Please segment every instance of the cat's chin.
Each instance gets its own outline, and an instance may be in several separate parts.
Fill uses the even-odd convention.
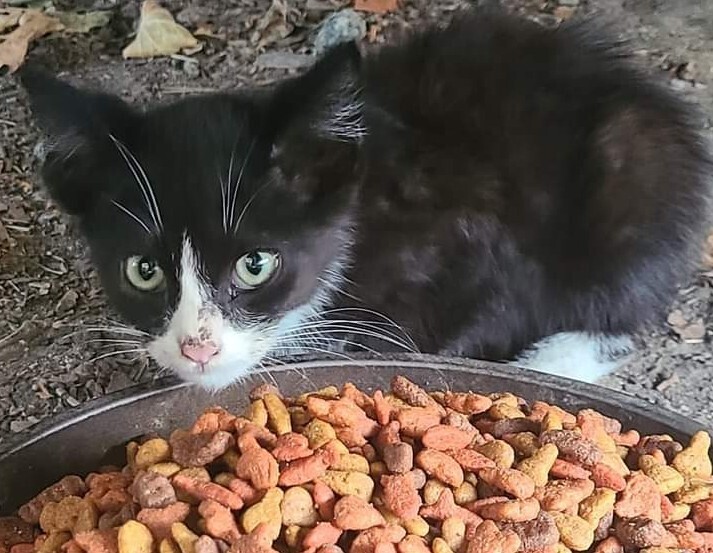
[[[215,369],[213,370],[209,369],[203,372],[199,372],[199,370],[174,370],[175,374],[184,381],[191,383],[205,390],[213,392],[218,391],[238,382],[249,374],[250,370],[249,366],[237,368],[236,367]]]

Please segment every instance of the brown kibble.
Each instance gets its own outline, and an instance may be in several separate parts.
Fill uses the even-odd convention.
[[[413,469],[414,457],[412,445],[401,442],[400,443],[386,444],[383,448],[383,456],[386,466],[390,472],[400,474],[405,473]]]
[[[641,548],[665,546],[668,540],[672,537],[660,522],[640,517],[632,519],[620,519],[615,524],[615,532],[618,539],[625,548]]]
[[[587,467],[594,466],[602,460],[603,454],[601,450],[592,442],[583,437],[575,431],[567,430],[551,430],[543,433],[540,437],[540,443],[543,445],[550,443],[554,444],[558,449],[562,457]]]
[[[135,501],[143,508],[162,508],[177,502],[175,491],[168,478],[157,473],[141,471],[137,473],[130,489]]]
[[[188,431],[182,430],[177,430],[172,433],[169,439],[173,460],[185,467],[199,467],[204,466],[212,462],[225,453],[232,443],[233,439],[230,433],[223,431],[219,431],[215,433],[204,433],[194,434]]]
[[[56,483],[45,489],[18,510],[18,515],[25,521],[36,525],[39,521],[40,514],[47,503],[60,501],[66,497],[71,496],[80,496],[84,495],[86,488],[84,481],[78,476],[70,475],[64,477]]]
[[[398,375],[391,380],[391,389],[395,396],[414,407],[418,407],[427,408],[442,416],[445,415],[445,411],[424,389],[402,376]]]

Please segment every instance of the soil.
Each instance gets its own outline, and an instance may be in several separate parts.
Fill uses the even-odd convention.
[[[143,356],[135,352],[110,356],[115,351],[132,347],[98,340],[116,338],[116,334],[91,332],[90,328],[115,325],[86,254],[86,248],[69,220],[59,214],[37,183],[33,150],[39,137],[30,120],[24,96],[10,75],[0,79],[0,444],[49,416],[78,406],[91,399],[155,377],[155,372]],[[204,39],[202,51],[191,56],[126,62],[120,57],[138,19],[138,0],[55,0],[56,9],[110,9],[114,13],[110,25],[86,34],[46,36],[32,48],[30,59],[56,69],[62,77],[91,86],[100,86],[135,102],[166,101],[185,94],[265,83],[295,72],[312,51],[317,28],[328,15],[350,4],[349,0],[285,0],[291,9],[264,26],[271,0],[216,0],[163,2],[190,30],[207,23],[215,36]],[[713,3],[708,0],[558,0],[501,0],[504,6],[552,26],[562,18],[600,17],[621,37],[630,40],[639,61],[701,107],[701,125],[709,134],[713,115]],[[681,289],[669,319],[640,334],[640,350],[621,371],[607,378],[603,384],[645,398],[713,426],[713,347],[713,263],[692,275],[681,275]],[[368,31],[365,41],[380,42],[426,20],[444,21],[453,11],[469,4],[480,8],[498,0],[405,0],[397,12],[384,16],[364,13]]]

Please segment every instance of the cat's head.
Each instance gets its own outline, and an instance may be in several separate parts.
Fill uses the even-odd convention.
[[[47,138],[42,145],[42,177],[53,199],[66,211],[78,219],[111,302],[128,322],[149,334],[145,345],[158,364],[206,387],[221,387],[241,377],[273,352],[296,353],[295,346],[311,336],[307,321],[325,308],[349,259],[349,246],[357,188],[356,163],[360,139],[365,132],[360,94],[358,51],[350,45],[331,52],[304,75],[272,89],[233,95],[223,94],[185,99],[141,112],[109,94],[83,91],[31,69],[20,74],[35,115]]]

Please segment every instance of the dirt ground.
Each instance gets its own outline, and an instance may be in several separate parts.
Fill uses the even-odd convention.
[[[12,77],[0,77],[0,446],[12,435],[25,431],[42,419],[96,397],[154,377],[150,365],[137,354],[110,355],[119,348],[91,340],[102,336],[82,330],[113,323],[93,270],[86,260],[86,249],[71,224],[48,201],[34,174],[33,150],[38,137],[30,122],[25,100]],[[189,57],[123,62],[120,51],[128,42],[138,16],[139,0],[54,0],[56,9],[111,9],[113,14],[110,24],[88,34],[47,36],[37,43],[30,56],[75,81],[100,86],[138,102],[172,100],[184,94],[264,83],[298,70],[313,50],[317,29],[328,15],[352,3],[348,0],[282,0],[289,9],[278,18],[265,19],[271,0],[174,0],[164,3],[189,30],[207,23],[215,36],[204,39],[202,51]],[[632,43],[636,55],[645,66],[702,107],[701,124],[709,134],[713,115],[713,3],[709,0],[558,0],[502,0],[503,5],[551,26],[563,18],[603,17],[607,25]],[[622,371],[606,379],[605,385],[629,392],[696,418],[708,425],[713,424],[713,347],[713,265],[704,265],[695,275],[681,275],[681,291],[668,319],[640,336],[640,351]],[[405,0],[398,12],[387,16],[363,15],[368,31],[365,41],[378,42],[426,20],[445,20],[450,13],[468,4],[480,7],[498,0]]]

